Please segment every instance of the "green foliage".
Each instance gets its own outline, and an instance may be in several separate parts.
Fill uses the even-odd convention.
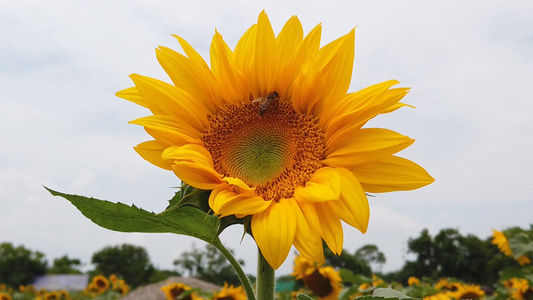
[[[532,224],[530,230],[524,230],[520,228],[516,227],[511,228],[504,231],[504,235],[505,234],[508,240],[509,246],[512,252],[515,259],[517,259],[523,255],[531,257],[533,256],[533,226]]]
[[[154,269],[154,271],[152,275],[149,280],[149,283],[155,283],[163,281],[170,277],[175,276],[181,276],[181,273],[178,272],[173,270],[164,270]]]
[[[388,288],[376,288],[373,293],[373,297],[382,297],[388,299],[415,299],[417,298],[412,298],[401,293],[395,290]],[[372,299],[374,298],[369,298]]]
[[[381,270],[382,265],[386,262],[386,258],[383,252],[379,251],[378,246],[370,244],[369,245],[365,245],[358,249],[356,251],[354,255],[357,260],[365,262],[369,266],[376,265],[376,270]]]
[[[439,278],[452,277],[468,282],[475,282],[481,284],[492,284],[497,280],[499,271],[510,265],[517,264],[511,260],[504,257],[495,246],[491,244],[491,239],[481,240],[473,235],[469,235],[465,236],[461,235],[457,229],[442,229],[433,239],[426,228],[424,229],[418,237],[408,241],[409,252],[416,254],[416,261],[407,261],[401,270],[395,273],[384,276],[387,280],[391,280],[406,283],[408,277],[413,276],[420,278],[428,277],[435,280]]]
[[[0,246],[0,282],[14,288],[18,288],[18,286],[30,284],[33,280],[35,276],[46,274],[47,268],[47,261],[46,261],[43,253],[29,250],[22,246],[15,247],[10,243],[2,243]]]
[[[178,271],[186,276],[194,277],[197,278],[220,285],[224,285],[224,282],[235,285],[240,285],[240,281],[235,271],[224,256],[216,249],[212,246],[206,245],[205,249],[198,249],[193,244],[192,251],[187,251],[182,253],[179,258],[174,261],[174,265],[177,266]],[[244,266],[244,261],[239,260],[239,265]],[[232,255],[233,251],[229,250]]]
[[[82,212],[82,214],[98,225],[108,229],[122,232],[169,233],[173,233],[191,236],[201,239],[207,242],[211,242],[218,238],[219,221],[217,217],[208,214],[197,208],[187,205],[180,205],[178,200],[175,204],[168,207],[164,212],[157,214],[139,208],[134,205],[130,206],[120,203],[114,203],[107,201],[75,195],[66,194],[47,189],[52,195],[63,197],[68,200]]]
[[[324,255],[326,260],[326,264],[333,267],[341,269],[346,269],[352,271],[353,273],[371,276],[372,272],[371,269],[367,263],[354,255],[351,254],[344,250],[342,252],[339,256],[332,253],[330,249],[326,246],[324,249]]]
[[[92,273],[99,274],[103,274],[108,278],[112,273],[122,278],[133,287],[148,283],[155,270],[151,263],[148,255],[145,249],[141,247],[125,244],[120,246],[107,247],[93,254],[91,262],[96,266],[94,271]]]
[[[172,233],[186,235],[201,239],[214,246],[225,256],[236,271],[245,289],[249,299],[254,299],[252,289],[247,278],[239,264],[227,249],[223,246],[218,237],[224,228],[236,223],[242,223],[246,224],[245,220],[239,219],[233,216],[218,219],[207,207],[209,192],[196,189],[185,184],[169,202],[168,206],[165,211],[157,214],[139,208],[134,205],[130,206],[120,203],[114,203],[107,201],[75,195],[66,194],[46,188],[52,195],[63,197],[74,205],[85,216],[101,227],[121,232]],[[134,287],[139,281],[134,280],[130,282]]]
[[[309,296],[305,294],[301,293],[297,295],[296,299],[299,300],[312,300],[314,299]]]
[[[82,273],[79,269],[82,265],[80,260],[78,259],[70,259],[67,255],[64,255],[64,256],[53,260],[53,264],[51,268],[48,270],[47,274],[82,274]]]

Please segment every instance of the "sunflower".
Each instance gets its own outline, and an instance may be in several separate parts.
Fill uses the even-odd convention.
[[[161,288],[167,300],[174,300],[185,292],[191,290],[191,287],[187,285],[180,283],[169,283]],[[188,300],[200,300],[203,298],[198,297],[194,291],[186,296],[179,299]]]
[[[423,297],[422,300],[449,300],[451,299],[447,294],[443,293],[439,293],[435,294]]]
[[[525,299],[531,299],[532,296],[533,298],[533,288],[530,288],[526,279],[520,278],[512,278],[510,279],[505,281],[505,284],[508,290],[511,295],[512,299],[522,300]]]
[[[298,280],[301,279],[309,290],[319,297],[320,300],[327,300],[338,299],[339,294],[342,289],[342,279],[338,273],[331,267],[323,267],[306,259],[306,258],[300,255],[296,257],[293,269],[294,271],[290,274]]]
[[[247,298],[246,294],[242,286],[236,287],[232,286],[234,285],[229,285],[225,282],[222,290],[214,295],[214,300],[246,300]]]
[[[297,255],[294,261],[293,272],[290,274],[295,277],[296,280],[301,280],[305,277],[308,276],[316,270],[320,265],[311,261],[307,259],[301,255]]]
[[[494,229],[492,229],[493,233],[493,237],[492,244],[496,245],[501,252],[507,256],[508,256],[512,257],[513,255],[508,243],[508,241],[505,235],[501,232]]]
[[[493,233],[493,237],[492,244],[496,245],[503,254],[510,257],[514,257],[512,250],[510,248],[508,240],[504,233],[501,232],[496,230],[492,229]],[[517,258],[514,259],[522,266],[531,263],[530,259],[526,256],[522,255]]]
[[[116,274],[111,274],[109,277],[109,281],[114,284],[119,280]]]
[[[408,285],[415,285],[420,286],[420,281],[417,277],[413,276],[412,276],[408,278]]]
[[[128,284],[127,285],[123,279],[119,279],[117,278],[113,284],[113,290],[118,292],[120,295],[124,295],[128,293],[130,290],[130,288]]]
[[[61,295],[57,292],[55,291],[51,291],[53,292],[49,292],[44,295],[44,300],[59,300],[61,299]]]
[[[479,285],[471,284],[458,284],[457,286],[457,290],[454,292],[449,292],[448,295],[449,296],[453,298],[458,300],[461,299],[481,299],[485,296],[485,292],[483,291]]]
[[[142,126],[155,139],[140,144],[134,149],[145,159],[157,166],[174,172],[183,182],[198,189],[211,190],[209,205],[216,215],[251,219],[251,232],[262,254],[275,270],[284,262],[292,246],[313,262],[324,262],[322,239],[336,255],[342,251],[343,235],[341,220],[365,233],[369,219],[369,205],[365,192],[374,193],[415,189],[433,182],[433,178],[421,167],[411,161],[393,155],[412,144],[414,140],[393,131],[379,128],[362,128],[369,120],[378,115],[391,112],[405,105],[399,102],[407,92],[407,88],[391,88],[398,81],[392,80],[377,84],[353,93],[347,93],[351,78],[354,55],[355,30],[320,48],[321,25],[317,26],[306,36],[297,17],[290,18],[279,34],[275,35],[266,13],[261,12],[257,23],[249,28],[232,51],[218,32],[213,35],[210,51],[210,66],[184,39],[177,37],[185,55],[161,46],[156,51],[156,57],[174,84],[135,74],[130,76],[135,86],[118,92],[117,96],[148,108],[153,115],[130,122]]]
[[[102,275],[98,275],[92,278],[92,288],[91,290],[95,291],[99,294],[101,294],[105,292],[110,286],[109,280],[104,276]]]
[[[448,289],[448,288],[450,284],[446,278],[441,278],[435,285],[435,289],[439,290],[444,289]]]
[[[4,292],[0,292],[0,300],[12,300],[12,298],[9,294]]]
[[[55,292],[58,294],[60,300],[66,300],[71,299],[70,296],[69,292],[65,290],[60,290]]]

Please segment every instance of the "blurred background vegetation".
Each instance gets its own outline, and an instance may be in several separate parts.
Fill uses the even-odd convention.
[[[434,236],[430,236],[428,229],[423,229],[418,237],[407,240],[407,254],[415,259],[405,261],[402,269],[392,272],[382,273],[382,268],[386,261],[385,255],[374,245],[365,245],[353,252],[345,250],[340,256],[333,255],[326,247],[326,264],[336,268],[349,270],[354,274],[369,276],[375,274],[387,281],[406,284],[409,277],[427,278],[436,280],[446,277],[489,286],[498,280],[500,271],[508,267],[520,267],[513,258],[503,255],[492,242],[492,237],[481,239],[473,235],[463,235],[456,229],[443,229]],[[86,272],[92,277],[99,274],[106,276],[114,274],[122,278],[133,288],[161,281],[171,276],[186,276],[193,277],[223,286],[224,282],[236,285],[240,283],[234,271],[224,257],[214,248],[207,245],[202,248],[193,247],[174,259],[174,270],[161,270],[153,266],[146,250],[141,247],[125,244],[114,246],[108,246],[94,253],[90,262],[94,268]],[[0,245],[0,282],[14,288],[32,283],[35,276],[50,274],[81,274],[84,263],[67,255],[55,259],[49,264],[43,253],[5,242]],[[294,280],[289,274],[278,278],[279,283]],[[244,261],[238,261],[244,266]]]

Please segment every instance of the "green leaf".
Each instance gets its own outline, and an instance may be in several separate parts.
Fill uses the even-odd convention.
[[[523,270],[519,268],[515,267],[508,267],[500,272],[500,280],[507,280],[513,278],[523,278],[525,275]]]
[[[345,283],[347,282],[357,284],[368,283],[372,283],[373,279],[369,277],[363,275],[357,274],[357,275],[352,272],[353,271],[346,269],[342,268],[338,271],[341,277]]]
[[[417,298],[412,298],[397,291],[389,288],[378,288],[374,290],[373,295],[375,297],[382,297],[388,299],[415,299]]]
[[[301,293],[297,295],[296,298],[298,300],[312,300],[314,299],[309,296],[305,294]]]
[[[176,192],[174,197],[170,200],[166,210],[170,210],[178,208],[184,206],[189,206],[197,208],[203,211],[203,212],[212,214],[212,211],[208,204],[209,198],[211,191],[207,190],[202,190],[192,187],[189,185],[183,184],[178,192]],[[234,215],[230,215],[219,219],[220,223],[218,228],[217,237],[221,234],[224,229],[232,225],[237,224],[245,224],[245,232],[248,227],[246,226],[245,219],[235,217]]]
[[[217,217],[207,214],[199,209],[191,206],[174,206],[159,214],[155,214],[139,208],[134,205],[130,206],[122,203],[115,203],[103,200],[76,195],[66,194],[49,189],[45,187],[52,195],[62,197],[71,202],[85,216],[98,225],[111,230],[123,232],[162,233],[173,233],[191,236],[201,239],[209,243],[218,242],[217,235],[218,228],[220,223]]]
[[[353,287],[343,289],[340,294],[339,296],[339,300],[346,300],[350,299],[350,297],[358,292],[360,292],[358,286],[351,286]]]
[[[197,208],[207,213],[211,211],[208,202],[209,196],[211,192],[210,190],[203,190],[197,189],[186,184],[183,184],[178,192],[176,192],[174,197],[170,200],[168,205],[167,210],[173,208],[184,206],[192,206]]]
[[[514,236],[508,239],[509,246],[512,252],[515,259],[519,259],[518,258],[523,255],[527,255],[529,253],[533,253],[533,241],[530,241],[528,236],[524,233],[521,233]]]

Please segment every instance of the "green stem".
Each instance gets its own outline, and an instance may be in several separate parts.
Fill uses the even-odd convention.
[[[262,254],[260,250],[258,250],[258,259],[257,282],[256,281],[257,289],[257,300],[273,300],[275,295],[275,270],[271,267]]]
[[[217,241],[212,242],[212,245],[216,247],[228,260],[235,270],[245,290],[248,300],[256,300],[252,287],[248,278],[244,272],[240,265],[230,252],[226,249],[222,243],[217,238]]]

